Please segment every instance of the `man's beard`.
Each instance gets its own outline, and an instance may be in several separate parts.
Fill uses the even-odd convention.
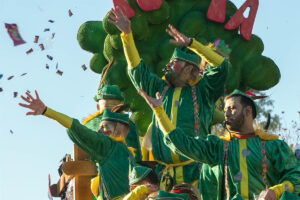
[[[242,110],[241,113],[233,119],[234,120],[230,122],[226,122],[226,124],[227,128],[231,131],[240,131],[241,128],[244,122],[244,116]]]

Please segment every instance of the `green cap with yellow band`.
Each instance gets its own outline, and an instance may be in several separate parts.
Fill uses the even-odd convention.
[[[171,58],[171,60],[174,59],[182,60],[189,63],[193,64],[197,66],[199,66],[200,62],[200,57],[191,51],[189,49],[185,47],[180,47],[182,48],[175,48],[174,52]]]
[[[116,99],[121,101],[125,100],[124,99],[121,92],[119,87],[116,85],[103,85],[98,91],[94,98],[94,100],[98,102],[99,100],[104,99]]]
[[[112,121],[122,123],[126,125],[129,125],[129,116],[130,115],[126,114],[115,113],[108,110],[104,110],[101,121]]]

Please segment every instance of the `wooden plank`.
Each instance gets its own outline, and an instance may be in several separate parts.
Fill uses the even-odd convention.
[[[95,165],[94,162],[90,161],[71,161],[63,164],[62,169],[64,173],[68,175],[81,176],[96,176],[97,174],[97,170]]]

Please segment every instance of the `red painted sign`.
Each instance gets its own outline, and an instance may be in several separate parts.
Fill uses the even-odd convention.
[[[240,33],[242,37],[246,40],[251,40],[252,31],[257,11],[258,10],[259,0],[247,0],[237,11],[226,24],[224,27],[227,30],[233,30],[240,27]],[[206,16],[208,20],[220,23],[224,23],[226,16],[226,0],[211,0],[211,2]],[[136,0],[137,4],[143,11],[147,12],[157,10],[162,6],[162,0]],[[115,9],[118,5],[125,15],[129,18],[133,17],[135,15],[134,11],[128,4],[125,0],[113,0],[113,4]],[[246,18],[242,15],[249,6],[250,9],[249,16]]]

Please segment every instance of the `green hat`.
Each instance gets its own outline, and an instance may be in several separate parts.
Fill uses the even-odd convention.
[[[188,194],[182,194],[170,193],[163,191],[159,191],[158,194],[155,199],[159,199],[172,200],[188,200]]]
[[[200,62],[200,57],[192,52],[187,49],[189,48],[183,47],[179,48],[175,48],[174,52],[171,58],[172,59],[177,59],[182,60],[195,65],[198,66],[199,66]]]
[[[94,98],[95,101],[98,101],[102,99],[117,99],[123,101],[124,99],[121,93],[120,88],[116,85],[104,85],[104,86],[100,88]]]
[[[106,109],[107,110],[104,110],[102,117],[101,122],[104,121],[113,121],[122,123],[126,125],[129,125],[129,116],[128,114],[124,114],[116,113],[110,111]]]
[[[153,169],[141,166],[138,166],[134,167],[131,173],[129,184],[130,185],[135,184],[139,182],[145,178],[152,170]]]
[[[251,97],[251,96],[248,95],[243,92],[239,91],[241,90],[236,89],[229,95],[240,95],[245,97],[250,100],[253,104],[255,108],[254,112],[255,110],[255,115],[252,117],[255,118],[256,117],[258,109],[257,105],[253,100]]]

